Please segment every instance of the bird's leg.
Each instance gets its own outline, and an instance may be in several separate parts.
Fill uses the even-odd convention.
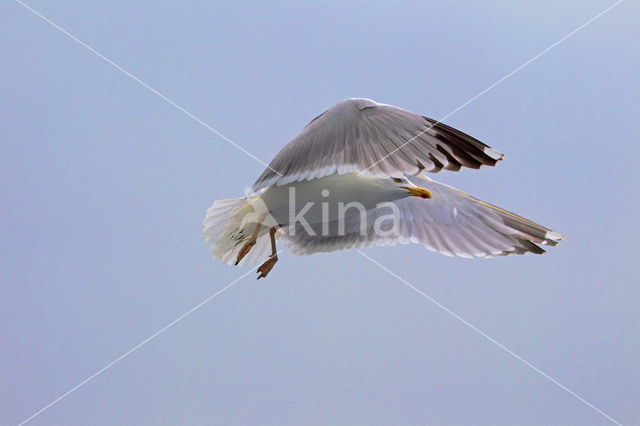
[[[259,233],[261,226],[260,222],[256,222],[256,227],[251,237],[242,247],[238,253],[237,258],[234,265],[238,265],[238,264],[250,251],[257,242],[257,237]]]
[[[272,253],[268,259],[259,267],[257,271],[259,274],[256,279],[265,278],[272,269],[278,260],[276,246],[275,234],[276,234],[278,227],[271,227],[269,231],[270,236]]]

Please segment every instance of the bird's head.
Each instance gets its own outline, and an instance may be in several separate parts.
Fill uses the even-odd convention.
[[[389,180],[389,184],[396,189],[403,191],[403,197],[410,196],[414,196],[426,199],[432,198],[432,194],[428,189],[418,186],[414,184],[405,177],[390,177]]]

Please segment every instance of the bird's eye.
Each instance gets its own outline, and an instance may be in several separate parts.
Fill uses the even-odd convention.
[[[394,182],[397,183],[402,183],[403,181],[403,179],[399,178],[393,178]]]

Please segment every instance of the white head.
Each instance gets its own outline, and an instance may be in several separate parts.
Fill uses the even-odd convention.
[[[413,184],[410,180],[403,176],[404,177],[397,177],[379,178],[379,184],[384,192],[390,191],[395,199],[403,198],[411,196],[414,196],[426,199],[432,198],[431,192],[427,189]]]

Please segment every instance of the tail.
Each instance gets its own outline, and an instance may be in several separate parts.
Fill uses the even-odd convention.
[[[256,227],[260,227],[255,245],[238,265],[244,266],[256,266],[260,261],[268,256],[270,246],[268,238],[264,238],[267,234],[267,229],[258,221],[252,219],[256,209],[252,202],[252,196],[234,199],[218,200],[207,210],[203,223],[206,242],[213,256],[229,264],[234,264],[241,247],[254,235]]]

